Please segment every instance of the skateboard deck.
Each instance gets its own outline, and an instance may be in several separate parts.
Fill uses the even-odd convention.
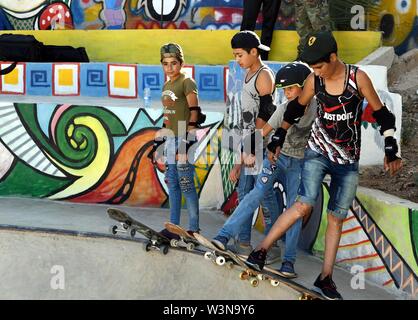
[[[215,261],[218,265],[223,265],[217,262],[223,257],[225,262],[226,257],[230,259],[244,270],[239,275],[240,280],[248,280],[253,287],[258,286],[260,280],[265,280],[270,281],[270,284],[275,287],[280,285],[281,283],[301,293],[299,299],[304,300],[325,299],[320,293],[309,289],[295,282],[280,275],[277,270],[266,267],[261,271],[256,270],[245,263],[245,258],[242,257],[228,250],[221,250],[211,243],[211,241],[199,234],[195,234],[196,239],[205,247],[211,250],[211,251],[205,253],[205,258],[213,261],[213,255],[217,256]],[[212,255],[208,257],[207,255]]]
[[[169,231],[179,236],[180,236],[180,240],[174,239],[170,240],[170,245],[174,247],[184,247],[188,250],[190,251],[194,250],[196,246],[200,245],[198,241],[193,237],[184,229],[178,225],[174,224],[170,222],[166,222],[165,224],[165,228]]]
[[[133,239],[138,231],[149,240],[145,245],[145,250],[149,251],[152,249],[162,251],[163,254],[167,254],[170,242],[170,240],[162,235],[158,232],[142,223],[136,220],[127,214],[127,213],[115,208],[110,208],[107,210],[109,217],[119,222],[122,228],[120,226],[116,225],[111,226],[111,233],[115,235],[120,232],[129,234]]]
[[[229,250],[221,250],[211,243],[211,241],[200,234],[194,233],[195,238],[201,245],[209,250],[204,255],[205,259],[209,260],[220,266],[226,265],[228,268],[232,268],[233,264],[238,265],[242,267],[246,267],[245,263],[235,254]]]

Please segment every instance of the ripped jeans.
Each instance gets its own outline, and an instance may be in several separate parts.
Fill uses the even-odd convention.
[[[182,203],[182,194],[184,195],[189,217],[189,230],[195,231],[199,231],[199,201],[194,182],[194,165],[188,162],[183,164],[179,163],[173,159],[173,148],[172,141],[167,143],[168,159],[172,160],[167,162],[166,168],[165,179],[168,187],[170,210],[170,222],[176,224],[180,224],[180,218]]]

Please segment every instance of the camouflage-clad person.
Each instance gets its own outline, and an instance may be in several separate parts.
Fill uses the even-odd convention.
[[[331,31],[331,25],[330,21],[328,0],[295,0],[295,23],[297,32],[300,37],[298,48],[298,59],[303,49],[303,47],[306,41],[309,34],[314,32],[327,31]]]

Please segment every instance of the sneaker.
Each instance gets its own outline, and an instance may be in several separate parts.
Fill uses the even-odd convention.
[[[266,261],[266,263],[264,264],[268,265],[272,264],[280,260],[281,258],[281,250],[280,246],[277,245],[276,247],[276,245],[272,247],[271,248],[267,254]]]
[[[322,281],[320,278],[321,278],[321,274],[319,274],[319,275],[314,284],[314,285],[325,298],[329,300],[343,300],[342,296],[338,292],[335,284],[330,276],[325,277]]]
[[[229,250],[239,255],[243,256],[248,257],[251,252],[253,251],[253,246],[252,248],[251,244],[242,243],[235,240],[234,241],[233,245],[229,246],[228,247]]]
[[[250,254],[245,262],[247,265],[256,270],[260,271],[264,268],[267,252],[263,247],[262,249],[255,251],[253,250]]]
[[[296,278],[297,276],[297,275],[294,270],[294,265],[292,262],[288,261],[284,261],[282,264],[281,268],[278,270],[279,274],[286,278]]]
[[[219,236],[219,235],[212,239],[211,243],[216,247],[221,250],[225,251],[226,249],[227,244],[229,240],[229,239],[223,236]]]
[[[169,231],[170,230],[164,229],[159,232],[159,233],[170,240],[174,239],[176,240],[180,240],[180,236]]]

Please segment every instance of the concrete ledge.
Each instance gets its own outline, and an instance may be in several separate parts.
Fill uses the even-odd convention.
[[[360,61],[357,63],[360,65],[378,65],[385,66],[389,69],[392,65],[394,61],[395,57],[395,52],[393,47],[380,47]]]
[[[388,71],[388,83],[390,84],[397,80],[402,75],[413,69],[418,66],[418,48],[417,48],[407,52],[396,60],[392,66]]]

